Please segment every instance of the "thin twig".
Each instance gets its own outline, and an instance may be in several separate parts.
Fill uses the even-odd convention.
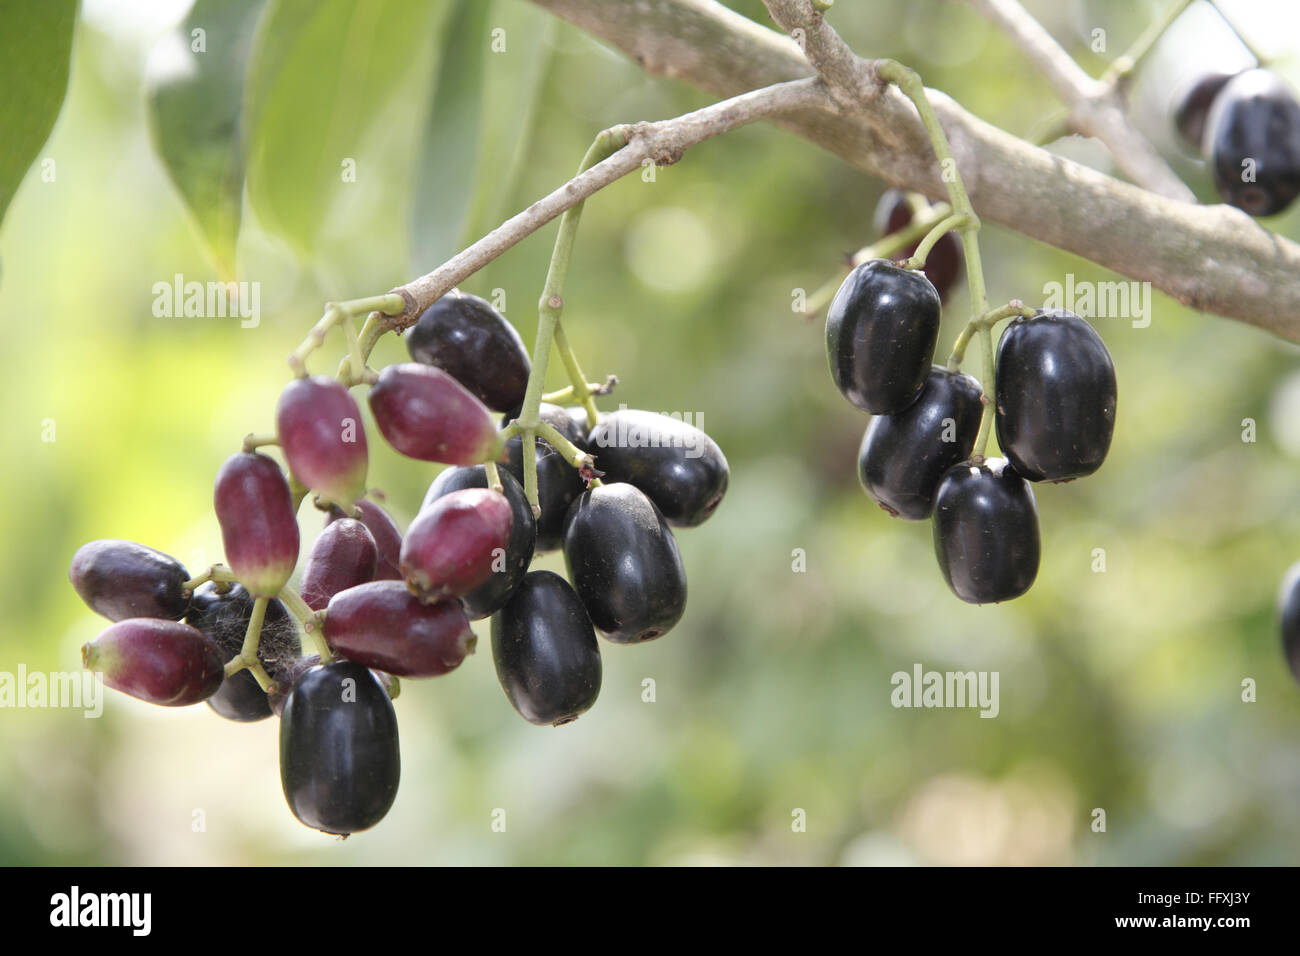
[[[930,89],[929,96],[967,181],[972,204],[983,222],[999,224],[1162,291],[1186,305],[1260,327],[1282,337],[1300,342],[1300,245],[1264,227],[1239,210],[1222,205],[1200,206],[1168,199],[1032,145],[973,116],[945,94]],[[640,0],[636,3],[611,3],[606,0],[532,0],[625,54],[650,74],[667,75],[721,97],[814,73],[807,59],[789,38],[717,3],[700,0]],[[772,121],[892,186],[940,199],[945,189],[935,164],[924,162],[931,148],[910,101],[890,89],[861,113],[830,112],[819,106],[773,117]],[[1030,301],[1039,293],[1038,284],[1059,276],[1041,276],[1017,292]]]
[[[393,290],[407,301],[402,314],[383,320],[384,328],[401,330],[411,325],[426,308],[457,284],[572,207],[622,177],[651,163],[660,167],[674,164],[687,148],[738,127],[773,115],[810,110],[832,110],[836,109],[819,80],[805,79],[780,83],[743,94],[666,121],[635,124],[629,128],[627,146],[578,175],[509,220],[431,272]]]
[[[1016,0],[970,0],[971,4],[1007,34],[1020,50],[1039,70],[1070,109],[1070,125],[1080,134],[1097,138],[1107,147],[1118,169],[1135,183],[1165,197],[1192,203],[1196,198],[1143,135],[1128,121],[1124,103],[1112,83],[1094,79],[1086,73],[1040,23]]]

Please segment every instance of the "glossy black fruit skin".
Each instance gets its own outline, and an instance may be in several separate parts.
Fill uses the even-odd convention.
[[[951,231],[944,234],[930,250],[923,271],[934,286],[942,301],[946,300],[951,289],[962,272],[963,256],[960,238],[956,232]],[[889,189],[882,195],[873,217],[874,226],[883,237],[907,228],[913,218],[913,211],[906,195],[899,190]],[[895,260],[906,259],[915,253],[919,243],[919,239],[895,253]]]
[[[645,493],[657,506],[670,525],[681,527],[697,526],[711,516],[723,499],[729,483],[729,465],[719,446],[700,429],[681,420],[651,412],[622,408],[605,416],[588,436],[587,448],[597,459],[597,468],[605,473],[605,482],[628,482]]]
[[[976,605],[1010,600],[1027,592],[1037,575],[1041,550],[1036,505],[1031,486],[1002,459],[993,459],[981,464],[966,462],[954,466],[944,476],[935,495],[933,538],[937,560],[946,582],[959,599]]]
[[[605,484],[583,493],[571,506],[563,548],[570,581],[594,624],[608,639],[616,643],[634,643],[660,637],[674,626],[684,613],[687,595],[686,576],[673,534],[655,505],[638,489],[627,483]]]
[[[1296,681],[1300,683],[1300,562],[1288,569],[1283,581],[1279,598],[1279,611],[1283,653],[1287,664]]]
[[[1214,72],[1202,76],[1180,94],[1173,113],[1174,124],[1184,141],[1199,152],[1203,144],[1207,118],[1211,108],[1220,91],[1235,74]]]
[[[527,574],[506,606],[491,618],[492,651],[499,680],[512,705],[526,720],[539,725],[559,725],[573,721],[595,703],[601,686],[602,668],[598,643],[591,621],[577,594],[562,577],[544,569]]]
[[[505,557],[505,570],[495,573],[482,585],[459,599],[467,615],[472,621],[487,617],[504,606],[526,573],[533,557],[536,539],[536,524],[530,507],[519,483],[510,472],[502,468],[498,471],[505,496],[511,507],[512,524]],[[487,488],[487,480],[484,465],[452,467],[444,470],[431,485],[423,501],[422,510],[444,495],[467,488]]]
[[[1286,209],[1300,193],[1300,103],[1286,83],[1270,71],[1253,68],[1230,79],[1216,97],[1206,122],[1205,150],[1211,166],[1216,190],[1224,201],[1256,217],[1274,215]],[[1254,161],[1254,182],[1243,181],[1245,160]]]
[[[283,791],[292,812],[304,825],[329,833],[346,834],[369,828],[381,820],[395,801],[400,775],[400,755],[396,714],[382,683],[370,670],[356,663],[343,661],[312,667],[298,681],[283,707],[280,730],[280,760]]]
[[[1018,318],[1008,325],[999,343],[995,392],[997,437],[1000,448],[1021,476],[1032,481],[1064,481],[1095,473],[1105,460],[1114,430],[1117,402],[1115,369],[1105,345],[1090,324],[1070,312],[1039,312],[1031,319]]]
[[[946,470],[969,457],[977,437],[983,411],[982,388],[973,377],[935,365],[918,400],[901,412],[873,417],[866,430],[859,450],[858,475],[865,490],[882,508],[896,516],[911,520],[927,519],[933,511],[935,491]]]
[[[522,339],[511,323],[485,299],[453,290],[426,309],[406,335],[409,354],[416,362],[441,368],[459,381],[491,409],[503,412],[519,406],[523,402],[530,370],[529,356]]]
[[[220,717],[236,722],[254,722],[268,718],[273,714],[266,694],[249,671],[243,670],[236,674],[225,678],[219,690],[205,702]]]
[[[195,590],[186,622],[211,637],[221,650],[223,662],[227,663],[240,652],[253,607],[253,598],[240,584],[232,584],[223,595],[213,582],[207,582]],[[280,600],[270,599],[267,605],[259,647],[259,659],[274,681],[283,681],[289,673],[300,652],[300,642],[295,621]],[[241,722],[251,722],[269,717],[272,712],[266,695],[250,672],[245,670],[224,679],[220,688],[207,702],[214,711],[226,719]]]
[[[114,622],[135,617],[151,617],[178,620],[186,615],[191,600],[183,585],[191,577],[183,565],[173,557],[135,542],[116,539],[102,539],[83,545],[74,556],[69,569],[69,578],[77,592],[91,609]]]
[[[832,376],[837,387],[854,406],[873,414],[889,414],[903,409],[915,399],[924,385],[932,361],[940,323],[940,297],[924,274],[900,269],[885,260],[876,259],[857,266],[844,281],[829,308],[826,327],[826,341]]]
[[[555,550],[562,547],[565,517],[571,504],[584,489],[585,485],[577,471],[554,450],[550,444],[539,438],[536,442],[536,467],[538,483],[538,501],[542,512],[536,521],[537,533],[536,551],[543,552]],[[566,438],[584,451],[588,450],[586,436],[562,407],[544,403],[539,409],[539,417],[554,427]],[[522,487],[523,479],[522,438],[515,437],[505,443],[506,459],[502,466],[513,475]]]

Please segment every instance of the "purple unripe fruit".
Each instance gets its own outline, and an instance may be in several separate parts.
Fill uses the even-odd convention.
[[[166,706],[183,706],[198,703],[212,696],[221,687],[224,677],[222,653],[215,641],[194,627],[182,622],[150,618],[131,618],[114,623],[82,648],[83,665],[88,670],[102,674],[104,682],[110,687],[150,703]]]
[[[330,646],[348,660],[401,677],[434,677],[453,671],[475,647],[476,638],[459,603],[452,601],[424,604],[399,581],[376,581],[345,590],[332,597],[326,609],[323,632]]]
[[[506,570],[504,559],[513,521],[510,504],[503,494],[488,489],[466,488],[438,498],[415,519],[404,538],[401,554],[401,569],[408,586],[423,602],[433,602],[445,597],[464,596],[485,583],[494,572],[498,557],[501,573]]]
[[[320,496],[349,509],[365,492],[368,459],[366,438],[357,404],[346,388],[336,380],[323,376],[295,379],[282,391],[276,410],[277,435],[291,474],[302,484]]]
[[[221,529],[226,560],[238,581],[255,597],[274,597],[287,582],[296,565],[299,548],[299,531],[289,486],[279,466],[270,458],[259,453],[240,452],[227,459],[217,475],[214,493],[215,510]]]
[[[450,375],[440,369],[415,363],[401,363],[384,368],[369,394],[370,407],[381,432],[393,448],[406,456],[421,460],[461,465],[477,464],[491,459],[497,449],[497,432],[491,413],[483,403]]]
[[[373,535],[361,521],[349,518],[328,523],[314,543],[307,560],[299,590],[306,604],[314,610],[324,609],[335,593],[374,580],[377,558],[377,548]]]
[[[367,498],[362,498],[355,505],[356,520],[360,520],[372,534],[377,548],[378,558],[374,580],[401,580],[399,563],[402,540],[402,532],[390,515],[381,505]],[[339,509],[332,508],[327,519],[327,525],[348,516]]]
[[[190,595],[184,586],[190,575],[175,558],[135,542],[115,539],[103,539],[86,543],[75,553],[69,569],[69,578],[78,594],[92,610],[113,621],[136,617],[181,619],[190,607]]]

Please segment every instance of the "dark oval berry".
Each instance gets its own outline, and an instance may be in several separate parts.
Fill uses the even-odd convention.
[[[414,363],[402,363],[384,368],[369,393],[369,403],[377,424],[390,445],[405,456],[421,460],[464,465],[479,463],[491,459],[496,448],[497,431],[488,408],[455,379],[440,369]]]
[[[459,598],[470,620],[476,620],[489,616],[504,606],[527,571],[533,556],[537,534],[534,516],[519,483],[511,473],[502,468],[498,472],[511,514],[511,529],[505,549],[504,569],[495,572],[481,585]],[[467,488],[488,488],[484,465],[465,467],[455,467],[444,470],[431,485],[424,499],[422,511],[428,508],[445,495]]]
[[[728,487],[729,471],[727,460],[716,443],[700,429],[679,419],[646,411],[621,409],[604,417],[590,433],[588,447],[597,458],[597,468],[606,473],[605,481],[630,483],[640,489],[655,503],[670,525],[692,527],[701,524],[717,509]]]
[[[272,713],[277,717],[281,716],[287,699],[298,679],[310,669],[320,664],[320,656],[315,654],[298,658],[266,697]],[[370,668],[370,672],[378,679],[391,700],[398,697],[400,689],[399,678],[385,672]]]
[[[598,643],[588,614],[571,586],[557,574],[545,570],[528,573],[506,606],[493,616],[491,624],[492,649],[498,677],[512,705],[526,720],[539,725],[560,725],[575,720],[595,703],[601,684],[602,669]]]
[[[376,580],[400,580],[401,576],[399,564],[402,541],[402,532],[390,515],[382,506],[368,498],[363,498],[356,503],[353,516],[362,522],[371,533],[377,549]],[[349,516],[335,506],[328,510],[327,525]]]
[[[306,672],[320,664],[320,657],[316,653],[298,658],[285,668],[269,693],[265,695],[272,713],[278,717],[282,716],[285,703],[297,682]]]
[[[316,539],[308,556],[299,591],[306,603],[313,610],[323,610],[333,595],[348,588],[374,580],[378,557],[377,547],[373,536],[364,523],[355,519],[345,518],[329,522]]]
[[[942,476],[951,467],[969,457],[977,437],[983,411],[982,389],[978,381],[968,375],[935,365],[918,400],[901,412],[873,417],[866,430],[859,450],[858,475],[865,490],[880,506],[893,515],[912,520],[926,519],[933,512],[935,491]]]
[[[195,590],[191,608],[186,618],[187,623],[201,631],[214,641],[220,650],[223,663],[227,663],[240,653],[252,614],[254,599],[240,584],[231,584],[223,594],[215,583],[207,582]],[[302,650],[296,623],[280,600],[270,599],[267,604],[259,643],[258,658],[274,681],[284,682]],[[225,679],[220,688],[207,702],[212,709],[225,718],[238,721],[251,721],[265,718],[271,714],[266,695],[250,672],[243,670]]]
[[[323,633],[329,645],[348,659],[402,677],[432,677],[448,673],[460,665],[466,655],[474,652],[476,639],[459,604],[452,600],[425,605],[400,582],[378,581],[351,588],[332,597],[326,609]]]
[[[951,231],[946,233],[934,244],[929,253],[923,271],[938,293],[942,302],[946,301],[948,294],[962,272],[963,254],[960,239],[956,232]],[[877,206],[873,219],[877,231],[883,236],[895,233],[907,227],[912,222],[913,214],[912,206],[903,192],[890,188],[882,196]],[[915,252],[919,244],[919,239],[896,253],[894,259],[909,259]]]
[[[131,618],[114,623],[82,647],[83,666],[90,671],[102,674],[104,683],[110,687],[147,702],[165,706],[185,706],[203,701],[218,691],[224,678],[224,662],[216,643],[197,629],[183,622],[152,618]]]
[[[1092,326],[1071,312],[1040,312],[1032,319],[1018,318],[1008,325],[999,342],[995,391],[998,444],[1020,476],[1033,481],[1063,481],[1094,473],[1105,460],[1114,430],[1117,402],[1116,372],[1106,347]]]
[[[452,376],[491,409],[502,412],[515,408],[523,402],[531,367],[528,352],[520,335],[506,318],[484,299],[454,290],[429,306],[405,336],[411,359],[423,364],[440,368]]]
[[[217,692],[206,700],[206,705],[223,718],[236,722],[254,722],[272,717],[272,711],[266,694],[248,670],[243,670],[226,678]]]
[[[300,483],[320,496],[348,509],[365,493],[368,462],[367,442],[358,405],[346,388],[336,380],[325,376],[295,379],[282,392],[276,410],[277,436],[291,473]]]
[[[542,439],[538,438],[535,443],[535,456],[538,485],[538,503],[542,513],[536,518],[537,536],[536,549],[539,553],[562,548],[565,517],[573,501],[586,487],[575,468]],[[544,403],[539,408],[539,418],[553,426],[568,440],[584,451],[588,450],[586,435],[562,407]],[[504,468],[512,474],[522,486],[524,481],[523,466],[522,437],[517,436],[506,442]]]
[[[1186,142],[1198,151],[1202,149],[1207,118],[1214,101],[1219,93],[1234,74],[1228,74],[1215,72],[1204,75],[1179,94],[1173,116],[1175,127]]]
[[[564,406],[563,409],[566,416],[569,420],[569,430],[561,429],[566,435],[575,434],[584,441],[574,441],[586,450],[588,446],[585,443],[591,429],[594,425],[590,422],[586,410],[579,406]]]
[[[1030,485],[1001,458],[981,463],[965,462],[950,468],[936,491],[933,530],[935,551],[942,574],[955,595],[967,603],[982,604],[1009,600],[1024,594],[1035,580],[1040,560],[1040,541],[1035,499]]]
[[[177,620],[184,616],[190,604],[190,596],[183,585],[191,576],[176,559],[159,551],[131,541],[115,539],[102,539],[85,544],[75,553],[69,569],[69,578],[78,594],[93,611],[113,621],[136,617],[151,617]]]
[[[217,475],[214,493],[215,509],[222,533],[226,561],[237,578],[255,596],[273,597],[286,584],[296,565],[299,547],[299,531],[289,486],[279,466],[264,454],[240,452],[227,459]]]
[[[1300,193],[1300,104],[1285,82],[1269,70],[1253,69],[1236,75],[1226,83],[1215,99],[1206,122],[1206,152],[1212,169],[1215,186],[1222,200],[1254,216],[1270,216],[1285,210]]]
[[[401,554],[401,567],[408,586],[423,602],[430,603],[448,597],[459,597],[472,592],[485,583],[493,574],[506,572],[506,553],[512,526],[511,506],[503,494],[487,489],[467,488],[440,496],[414,520],[405,537]]]
[[[1279,597],[1279,612],[1283,654],[1290,671],[1296,680],[1300,683],[1300,562],[1288,569],[1282,584]]]
[[[347,834],[372,827],[385,816],[395,799],[400,778],[400,753],[396,715],[390,700],[378,678],[365,667],[353,662],[343,661],[313,667],[301,676],[284,704],[280,729],[280,767],[284,795],[295,817],[305,825],[328,833]]]
[[[940,296],[924,274],[899,268],[879,258],[857,266],[844,281],[828,309],[826,329],[826,342],[833,380],[841,392],[854,406],[874,414],[887,414],[902,410],[916,398],[925,382],[933,358],[940,320]]]
[[[619,643],[632,643],[660,637],[675,625],[684,612],[687,594],[686,576],[672,532],[651,500],[631,484],[615,483],[592,488],[575,500],[570,512],[563,549],[570,579],[594,625],[610,640]]]

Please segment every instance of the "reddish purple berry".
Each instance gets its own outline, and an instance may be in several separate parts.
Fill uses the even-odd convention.
[[[483,585],[495,571],[506,572],[505,556],[513,521],[510,504],[503,494],[488,489],[466,488],[438,498],[415,519],[408,531],[401,550],[401,569],[409,587],[422,601],[431,602],[446,597],[460,597]]]
[[[934,286],[942,301],[946,301],[949,293],[962,272],[964,260],[960,239],[957,233],[950,231],[942,236],[931,249],[923,271]],[[903,230],[912,222],[913,212],[906,195],[898,190],[891,189],[882,194],[874,216],[876,229],[884,236]],[[914,254],[919,244],[919,239],[895,254],[895,259],[906,259]]]
[[[453,671],[475,647],[476,638],[459,603],[451,600],[425,605],[400,582],[376,581],[343,591],[331,598],[325,613],[324,637],[341,656],[353,661],[401,677],[434,677]]]
[[[214,496],[215,510],[221,527],[226,561],[238,580],[255,596],[274,597],[288,580],[296,565],[299,548],[299,531],[288,483],[278,465],[266,455],[242,452],[228,458],[217,475]]]
[[[216,642],[197,629],[182,622],[150,618],[131,618],[112,624],[82,648],[83,666],[89,670],[100,673],[108,686],[142,700],[164,706],[183,706],[198,703],[212,696],[222,686],[224,671],[222,654]]]
[[[383,507],[369,498],[363,498],[356,503],[356,519],[361,521],[371,533],[377,547],[378,557],[374,580],[400,580],[402,576],[400,570],[400,554],[402,543],[402,532],[396,523]],[[327,520],[327,525],[348,516],[339,508],[331,508]]]
[[[360,520],[345,518],[327,524],[314,543],[306,563],[300,588],[303,599],[314,611],[323,609],[335,593],[374,580],[377,561],[377,549],[374,537]]]
[[[497,432],[491,413],[483,403],[450,375],[438,368],[411,363],[386,366],[369,393],[369,402],[377,424],[387,441],[400,453],[415,459],[461,465],[475,464],[491,459],[497,451]]]
[[[334,379],[318,376],[293,380],[282,392],[276,410],[277,435],[291,474],[302,484],[320,496],[349,509],[365,492],[368,459],[366,438],[357,404],[346,388]]]

